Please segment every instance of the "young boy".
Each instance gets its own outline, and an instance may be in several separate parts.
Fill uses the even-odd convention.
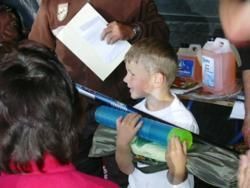
[[[177,59],[176,54],[172,47],[168,44],[164,44],[154,39],[144,39],[133,45],[126,55],[125,59],[127,74],[124,79],[130,90],[131,98],[136,99],[145,98],[135,106],[136,108],[166,121],[175,125],[191,131],[195,133],[199,133],[199,128],[193,116],[184,106],[175,95],[170,91],[170,87],[175,78],[177,69]],[[144,187],[151,188],[184,187],[194,187],[193,175],[187,174],[186,166],[186,143],[181,144],[178,138],[174,138],[170,140],[167,153],[166,154],[166,159],[169,169],[168,171],[163,171],[147,174],[143,173],[135,167],[132,161],[132,156],[130,147],[130,143],[133,139],[136,133],[142,125],[140,121],[140,116],[136,114],[129,114],[125,117],[117,120],[116,160],[121,171],[129,175],[129,187],[132,188]]]

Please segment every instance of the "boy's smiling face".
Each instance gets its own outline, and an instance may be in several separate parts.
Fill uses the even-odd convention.
[[[130,90],[130,94],[132,99],[136,99],[145,97],[149,94],[150,90],[150,80],[151,76],[149,72],[145,69],[145,66],[141,63],[140,63],[132,61],[125,63],[126,67],[127,73],[123,80],[127,85]]]

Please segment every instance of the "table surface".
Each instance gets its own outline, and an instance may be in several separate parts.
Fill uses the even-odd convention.
[[[241,88],[234,93],[226,96],[222,96],[208,95],[200,94],[200,89],[195,90],[184,94],[177,94],[177,95],[180,99],[189,100],[206,103],[219,105],[229,107],[233,107],[235,101],[238,100],[244,100],[244,96],[242,92]]]

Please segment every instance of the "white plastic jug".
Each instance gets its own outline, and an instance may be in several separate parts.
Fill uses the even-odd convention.
[[[226,95],[234,93],[237,88],[236,79],[236,61],[230,45],[230,43],[227,39],[221,38],[217,38],[213,41],[208,41],[203,47],[201,52],[202,54],[202,81],[203,91],[211,93],[217,95]]]

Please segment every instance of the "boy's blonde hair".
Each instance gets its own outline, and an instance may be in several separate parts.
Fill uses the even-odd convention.
[[[132,62],[139,63],[143,64],[148,72],[151,73],[155,73],[159,72],[165,75],[166,77],[167,83],[169,88],[171,86],[175,79],[178,66],[177,63],[177,57],[176,53],[170,44],[164,43],[156,39],[152,38],[146,38],[139,41],[132,46],[129,50],[125,56],[125,62],[128,63]]]

